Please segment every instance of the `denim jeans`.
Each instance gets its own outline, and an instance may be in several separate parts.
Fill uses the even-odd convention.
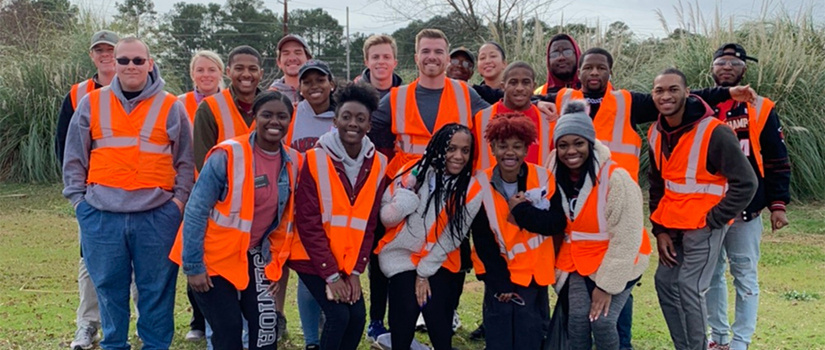
[[[730,344],[731,350],[742,350],[747,349],[756,326],[759,297],[759,289],[757,272],[758,262],[760,255],[760,243],[763,229],[761,216],[749,221],[744,221],[741,217],[737,217],[725,236],[723,245],[707,296],[708,321],[712,330],[711,339],[720,344]],[[725,272],[728,260],[730,264],[730,269],[736,291],[735,316],[732,329],[733,333],[732,342],[729,333],[730,327],[728,319],[728,296]]]
[[[633,296],[631,292],[618,318],[617,327],[619,338],[619,349],[623,350],[632,349],[632,330],[633,308]]]
[[[321,307],[307,288],[303,281],[299,277],[298,281],[297,296],[297,302],[300,319],[304,337],[305,346],[312,345],[320,345],[320,340],[319,331],[321,312]]]
[[[156,209],[133,213],[118,213],[99,210],[81,200],[75,212],[82,232],[81,244],[87,269],[92,280],[98,297],[104,338],[100,343],[101,348],[108,350],[124,350],[132,348],[128,342],[130,312],[129,307],[130,285],[133,273],[140,300],[137,307],[141,315],[137,323],[137,329],[143,342],[143,349],[169,349],[174,333],[174,318],[175,286],[178,268],[168,257],[181,221],[181,212],[171,200]]]

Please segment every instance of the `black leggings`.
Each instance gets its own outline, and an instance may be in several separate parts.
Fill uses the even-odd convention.
[[[364,330],[366,319],[366,311],[363,297],[353,304],[333,302],[326,298],[326,281],[317,275],[307,274],[298,272],[299,277],[305,285],[322,309],[325,319],[320,341],[320,350],[356,350],[360,342]]]
[[[383,321],[387,310],[388,286],[389,280],[380,269],[378,256],[372,253],[371,254],[368,275],[370,284],[369,288],[370,294],[370,298],[369,317],[370,321]]]
[[[242,339],[243,323],[242,317],[248,320],[249,340],[249,350],[273,350],[277,349],[276,327],[277,323],[276,306],[274,298],[265,291],[271,282],[265,277],[264,270],[266,265],[261,254],[256,250],[247,253],[250,280],[246,289],[240,291],[232,284],[221,276],[211,276],[214,287],[204,293],[192,292],[194,299],[213,330],[212,343],[215,350],[236,350],[243,349]]]
[[[431,297],[422,309],[418,305],[415,293],[417,275],[416,271],[407,271],[392,276],[389,280],[389,324],[392,334],[391,340],[393,349],[409,349],[414,336],[416,321],[420,311],[422,313],[427,326],[428,335],[435,350],[452,350],[452,321],[453,317],[456,280],[464,276],[463,272],[453,273],[441,267],[437,273],[429,278]]]

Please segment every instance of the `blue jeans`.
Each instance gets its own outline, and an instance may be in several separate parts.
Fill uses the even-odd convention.
[[[82,200],[77,206],[76,214],[82,232],[81,243],[87,268],[98,296],[104,338],[100,343],[101,348],[108,350],[126,350],[131,348],[128,342],[130,313],[129,307],[130,285],[133,273],[140,300],[137,306],[141,316],[137,322],[137,329],[143,342],[143,349],[169,349],[174,333],[174,313],[175,291],[178,266],[167,258],[181,221],[181,212],[171,200],[158,208],[135,213],[118,213],[99,210]]]
[[[760,255],[760,243],[763,229],[761,216],[749,221],[744,221],[741,217],[737,217],[725,236],[723,245],[707,296],[708,321],[712,330],[712,340],[720,344],[730,344],[731,350],[743,350],[747,348],[756,327],[757,313],[759,302],[759,289],[757,272],[758,262]],[[730,272],[733,277],[736,294],[734,323],[732,328],[733,334],[732,342],[729,333],[730,327],[728,319],[728,295],[725,274],[727,260],[730,262]]]
[[[617,327],[619,339],[619,349],[623,350],[632,349],[632,329],[633,307],[633,296],[631,292],[628,297],[626,302],[619,316],[617,323]]]
[[[320,345],[319,328],[321,313],[321,307],[307,288],[303,281],[299,278],[298,280],[297,301],[300,319],[304,337],[305,346],[312,345]]]

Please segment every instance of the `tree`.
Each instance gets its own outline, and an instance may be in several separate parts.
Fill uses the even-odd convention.
[[[434,28],[442,30],[448,38],[451,48],[464,46],[472,51],[478,48],[480,42],[479,35],[485,38],[489,37],[489,30],[485,27],[480,28],[480,34],[468,31],[460,22],[453,20],[457,14],[451,13],[446,16],[434,16],[426,21],[416,20],[411,22],[405,27],[399,29],[392,33],[397,43],[399,55],[399,69],[415,69],[414,59],[415,49],[415,37],[420,30],[427,28]]]
[[[305,39],[314,58],[326,61],[330,66],[336,76],[340,78],[346,76],[346,55],[345,38],[343,32],[343,28],[335,18],[321,8],[306,10],[301,9],[290,11],[289,16],[289,28],[290,33],[301,35]]]
[[[154,8],[154,4],[152,0],[124,0],[124,3],[116,3],[116,7],[118,12],[114,17],[115,21],[112,26],[121,33],[131,34],[141,38],[149,33],[145,32],[148,28],[150,32],[157,26],[157,13]]]

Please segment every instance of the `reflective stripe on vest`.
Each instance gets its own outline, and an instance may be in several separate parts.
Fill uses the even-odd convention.
[[[748,103],[748,114],[749,122],[748,126],[749,130],[749,136],[750,144],[753,150],[752,154],[756,162],[757,166],[758,175],[764,177],[765,175],[763,157],[761,151],[761,135],[769,117],[770,113],[774,106],[774,102],[761,96],[757,96],[757,97],[753,104]]]
[[[70,97],[73,109],[76,110],[78,104],[82,98],[90,92],[95,90],[95,83],[93,79],[89,79],[72,86]]]
[[[171,155],[171,144],[159,145],[148,142],[158,118],[165,99],[166,93],[159,94],[152,98],[150,108],[141,128],[139,136],[123,136],[115,137],[113,134],[112,125],[111,88],[105,87],[101,89],[100,95],[99,120],[100,128],[103,138],[93,140],[91,148],[95,149],[103,147],[114,148],[120,148],[138,146],[141,152]]]
[[[489,143],[483,135],[490,121],[497,113],[499,104],[503,102],[497,102],[487,108],[480,111],[477,120],[474,121],[473,126],[477,131],[474,136],[478,141],[478,161],[475,171],[482,171],[494,166],[494,157]],[[538,155],[537,164],[544,164],[548,159],[551,152],[553,125],[537,111],[539,125],[537,125],[538,143]],[[528,108],[538,109],[532,105]]]
[[[221,226],[236,229],[247,233],[251,232],[252,220],[248,220],[242,219],[240,215],[243,198],[243,185],[246,180],[245,162],[243,145],[234,139],[231,139],[221,142],[232,147],[232,153],[234,157],[234,161],[232,161],[232,171],[234,178],[230,184],[231,188],[231,197],[224,200],[229,201],[230,205],[229,215],[225,215],[213,208],[210,213],[210,218],[216,223]]]
[[[505,256],[511,261],[517,255],[537,248],[548,238],[537,234],[526,241],[527,247],[521,242],[517,243],[508,250],[503,233],[495,214],[496,208],[493,195],[494,189],[487,191],[483,191],[482,202],[488,215],[491,229],[494,233],[499,244],[500,253]],[[546,184],[548,180],[548,172],[537,171],[538,184]],[[485,171],[477,174],[479,183],[488,184],[490,180]]]
[[[407,97],[411,85],[417,86],[417,80],[409,85],[398,86],[395,98],[395,104],[394,117],[396,132],[399,138],[398,143],[399,148],[405,153],[418,154],[423,154],[426,149],[426,144],[414,144],[412,141],[412,136],[407,133],[406,127],[407,117],[406,113]],[[465,99],[464,90],[461,83],[452,79],[445,79],[450,85],[453,92],[457,107],[459,123],[463,125],[469,125],[470,115],[470,110],[468,110],[468,101]]]
[[[490,120],[493,116],[493,110],[497,108],[498,103],[497,103],[481,111],[481,119],[478,126],[479,133],[475,136],[478,137],[480,146],[478,151],[479,153],[479,165],[477,171],[482,171],[487,169],[492,166],[490,159],[494,157],[493,156],[488,140],[484,136],[485,132]]]
[[[686,194],[708,194],[718,196],[723,196],[728,187],[715,184],[699,184],[696,180],[697,169],[699,168],[699,157],[703,143],[703,137],[708,127],[712,120],[711,118],[705,118],[697,124],[695,136],[693,138],[689,154],[687,169],[685,175],[685,183],[681,184],[665,179],[665,183],[666,189],[675,193]],[[655,124],[651,126],[652,133],[649,139],[650,145],[656,145],[657,149],[660,146],[655,142],[659,142],[659,132]],[[661,164],[662,159],[656,156],[657,163]]]
[[[625,99],[625,95],[620,91],[611,91],[612,94],[616,100],[616,112],[612,136],[612,140],[609,142],[605,142],[612,153],[620,153],[632,155],[638,159],[640,155],[640,148],[633,144],[623,143],[624,133],[624,128],[627,123],[629,123],[629,116],[627,112],[628,101]]]
[[[228,88],[225,93],[217,94],[215,96],[215,100],[217,104],[220,114],[220,121],[222,125],[226,138],[232,138],[239,135],[234,128],[233,115],[230,109],[230,105],[234,105],[234,102],[231,98]]]
[[[611,168],[615,163],[612,161],[607,161],[602,167],[599,173],[596,197],[597,205],[596,207],[597,213],[599,232],[595,233],[587,232],[571,231],[569,236],[565,235],[565,242],[578,241],[605,241],[609,240],[609,232],[607,232],[606,208],[608,189],[608,184]],[[584,207],[592,194],[592,192],[585,198],[578,198],[583,200],[578,202]]]

